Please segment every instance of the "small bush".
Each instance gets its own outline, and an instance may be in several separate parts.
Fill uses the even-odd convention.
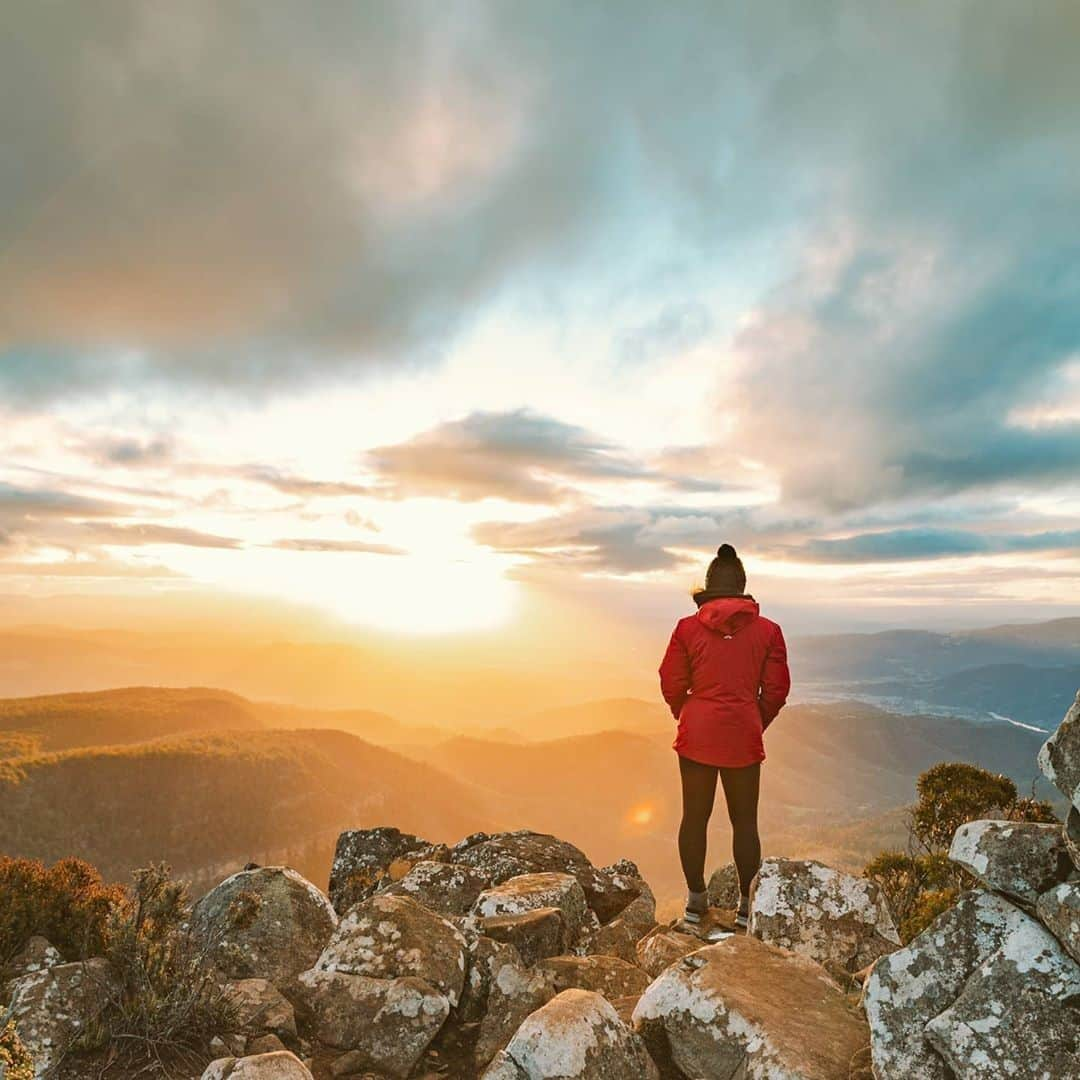
[[[1048,823],[1059,820],[1048,803],[1018,795],[1016,785],[1006,776],[992,773],[971,764],[942,762],[921,774],[917,782],[918,801],[910,810],[908,852],[884,851],[864,867],[864,876],[873,879],[883,891],[903,943],[907,943],[954,903],[961,892],[976,885],[976,879],[946,858],[955,831],[966,822],[986,818]]]
[[[34,1080],[34,1065],[30,1054],[20,1040],[14,1026],[14,1021],[9,1021],[0,1032],[0,1070],[5,1080]]]
[[[31,936],[40,935],[48,939],[67,961],[102,954],[105,946],[106,926],[112,913],[124,903],[125,891],[121,886],[105,884],[97,870],[86,862],[75,858],[62,859],[49,868],[37,860],[0,857],[0,965],[4,964],[23,948]]]
[[[108,1006],[88,1032],[84,1047],[112,1044],[119,1056],[160,1062],[168,1058],[195,1058],[204,1051],[211,1037],[231,1030],[235,1023],[235,1008],[216,979],[210,955],[214,942],[196,939],[190,928],[190,905],[185,884],[172,880],[168,867],[162,864],[136,871],[128,903],[113,912],[107,928],[105,954],[118,978],[118,988],[112,995]]]

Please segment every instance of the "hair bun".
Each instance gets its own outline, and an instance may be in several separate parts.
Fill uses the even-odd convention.
[[[717,550],[717,557],[722,558],[733,559],[737,558],[736,551],[730,544],[724,543]]]

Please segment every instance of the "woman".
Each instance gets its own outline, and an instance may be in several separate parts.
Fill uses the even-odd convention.
[[[736,923],[745,929],[748,919],[750,886],[761,864],[757,820],[760,764],[765,758],[762,734],[784,705],[790,688],[785,642],[779,625],[761,616],[757,602],[745,592],[746,573],[732,545],[722,544],[708,569],[705,588],[692,594],[698,611],[678,621],[659,669],[662,693],[679,725],[673,748],[678,752],[684,808],[678,838],[680,858],[687,885],[686,922],[698,923],[709,908],[704,873],[707,825],[713,806],[718,775],[721,779],[733,832],[733,847],[741,894]]]

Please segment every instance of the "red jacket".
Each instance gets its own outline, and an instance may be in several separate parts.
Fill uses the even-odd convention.
[[[785,643],[779,624],[760,616],[758,603],[750,596],[725,596],[704,601],[696,614],[682,618],[675,628],[659,669],[662,693],[679,725],[673,747],[679,755],[705,764],[727,767],[743,767],[765,760],[762,733],[784,705],[791,685]]]

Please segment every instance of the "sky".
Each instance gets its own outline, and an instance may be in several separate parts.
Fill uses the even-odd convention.
[[[647,633],[683,613],[718,543],[733,542],[745,559],[752,594],[797,630],[974,625],[1075,614],[1080,597],[1080,16],[1076,3],[564,3],[40,3],[7,9],[0,47],[0,606],[11,620],[137,621],[150,612],[271,612],[298,632],[458,635],[542,626],[547,634]]]

